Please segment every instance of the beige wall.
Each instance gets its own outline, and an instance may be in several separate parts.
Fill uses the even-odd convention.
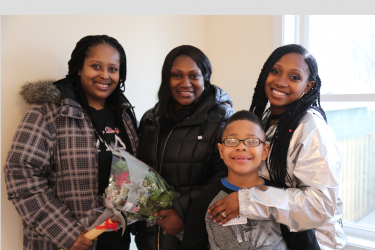
[[[249,110],[255,86],[262,67],[264,63],[272,51],[273,31],[273,21],[272,16],[248,16],[210,16],[206,17],[206,45],[207,55],[211,61],[213,70],[212,83],[221,87],[230,95],[234,103],[234,108],[236,111],[244,109]]]
[[[124,47],[127,55],[128,63],[128,74],[126,84],[126,95],[135,107],[136,114],[139,120],[143,113],[157,102],[156,94],[160,83],[162,63],[167,53],[174,47],[184,44],[190,44],[200,48],[210,58],[213,68],[212,82],[226,90],[233,98],[236,110],[249,108],[254,87],[262,65],[272,50],[272,16],[85,16],[2,16],[1,23],[1,160],[1,249],[14,250],[22,249],[22,226],[20,218],[13,206],[7,199],[4,180],[3,169],[7,154],[14,134],[19,122],[29,107],[18,94],[20,86],[23,82],[47,78],[60,79],[64,77],[67,72],[67,64],[70,54],[78,40],[84,36],[91,34],[105,34],[115,37]]]

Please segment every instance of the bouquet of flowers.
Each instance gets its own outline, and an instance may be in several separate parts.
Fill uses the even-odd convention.
[[[128,220],[145,220],[154,219],[153,213],[162,210],[172,208],[172,200],[178,197],[178,193],[174,192],[172,187],[170,187],[156,171],[134,157],[127,152],[122,150],[112,150],[113,157],[112,162],[111,175],[108,186],[103,195],[105,203],[114,203],[116,208],[126,213]]]
[[[151,226],[155,224],[157,218],[153,216],[155,212],[173,207],[172,200],[178,197],[178,193],[173,191],[173,188],[167,184],[161,176],[153,169],[134,157],[126,151],[111,149],[113,154],[109,184],[104,193],[101,201],[104,203],[104,207],[97,207],[93,210],[89,212],[89,217],[82,223],[85,225],[91,225],[88,230],[100,224],[113,214],[104,208],[109,204],[126,216],[127,222],[127,226],[139,220],[143,220],[147,221],[147,225]],[[182,240],[182,234],[177,235],[177,237]]]

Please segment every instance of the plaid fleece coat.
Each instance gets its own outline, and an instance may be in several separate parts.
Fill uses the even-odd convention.
[[[8,198],[13,204],[23,220],[24,234],[23,243],[24,249],[69,249],[84,228],[78,222],[91,207],[98,192],[98,159],[95,134],[90,120],[81,107],[74,99],[72,90],[68,88],[63,88],[60,95],[59,91],[49,82],[41,82],[36,84],[29,84],[23,91],[23,95],[27,102],[42,102],[31,107],[21,121],[15,134],[5,167],[5,176]],[[138,144],[137,134],[128,114],[124,111],[123,119],[134,153]],[[50,102],[44,102],[46,94]],[[129,107],[124,102],[123,106]],[[95,249],[94,245],[89,249]]]

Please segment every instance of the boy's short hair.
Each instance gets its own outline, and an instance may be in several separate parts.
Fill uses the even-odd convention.
[[[245,110],[240,110],[242,111],[238,111],[231,116],[227,121],[223,130],[223,134],[227,126],[233,122],[240,120],[246,120],[254,123],[259,126],[264,133],[265,133],[262,122],[261,121],[255,114],[249,111]]]

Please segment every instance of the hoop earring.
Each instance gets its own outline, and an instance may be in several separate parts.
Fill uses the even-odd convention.
[[[302,98],[305,93],[304,91],[299,98],[300,100]]]

